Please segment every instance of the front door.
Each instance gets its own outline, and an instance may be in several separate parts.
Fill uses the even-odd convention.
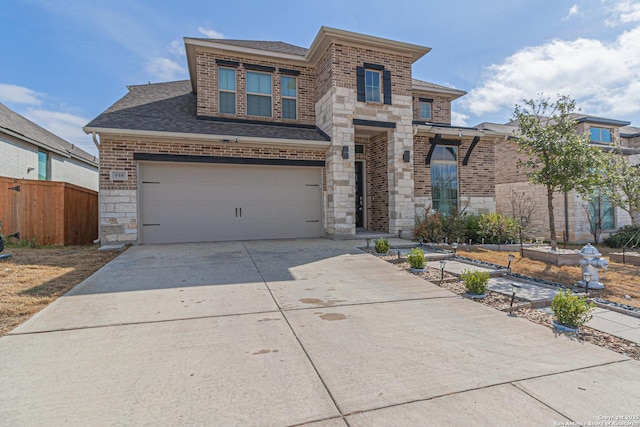
[[[355,200],[356,222],[356,228],[364,228],[364,171],[363,162],[359,161],[355,161]]]

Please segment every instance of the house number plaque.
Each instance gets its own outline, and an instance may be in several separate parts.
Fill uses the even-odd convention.
[[[113,181],[126,181],[128,178],[128,173],[127,171],[123,171],[111,170],[110,173],[110,180]]]

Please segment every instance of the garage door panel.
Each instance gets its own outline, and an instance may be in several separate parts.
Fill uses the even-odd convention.
[[[307,237],[317,237],[322,235],[322,207],[321,172],[319,168],[165,163],[141,162],[140,213],[142,226],[141,241],[145,243],[154,243]]]

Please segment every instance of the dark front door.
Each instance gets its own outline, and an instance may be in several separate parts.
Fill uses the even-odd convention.
[[[355,164],[355,197],[356,223],[356,227],[360,228],[364,226],[364,183],[363,162],[357,161]]]

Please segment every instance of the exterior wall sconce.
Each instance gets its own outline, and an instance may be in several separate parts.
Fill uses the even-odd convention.
[[[403,161],[406,163],[410,162],[410,150],[405,150],[403,154]]]
[[[347,159],[349,159],[349,147],[345,145],[345,146],[342,147],[342,158],[346,160]]]

